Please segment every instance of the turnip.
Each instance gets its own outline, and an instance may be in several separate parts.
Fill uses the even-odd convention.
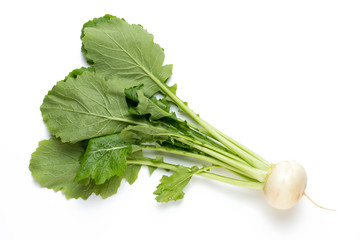
[[[334,211],[334,209],[330,209],[319,205],[312,200],[305,192],[307,184],[307,176],[305,170],[302,165],[301,165],[295,161],[282,161],[272,166],[270,170],[263,189],[265,197],[268,203],[273,207],[277,209],[284,210],[289,209],[295,206],[303,195],[307,198],[315,205],[320,208],[327,210]]]
[[[288,209],[293,207],[300,199],[304,194],[305,189],[307,184],[307,177],[306,173],[304,169],[301,165],[294,161],[283,161],[276,164],[271,168],[270,173],[265,183],[264,190],[265,197],[269,204],[273,207],[279,209]]]
[[[83,55],[92,67],[76,69],[67,76],[64,81],[58,82],[44,99],[41,109],[44,121],[53,137],[49,140],[41,142],[39,147],[32,157],[30,168],[34,177],[43,186],[63,191],[68,198],[87,198],[93,193],[98,194],[105,198],[115,193],[124,177],[131,185],[136,179],[141,165],[148,166],[151,173],[157,168],[173,171],[171,176],[164,176],[154,193],[158,202],[166,202],[183,198],[183,190],[194,174],[238,186],[264,191],[265,197],[269,204],[276,209],[288,209],[293,207],[305,193],[307,178],[304,168],[294,161],[284,161],[273,165],[205,121],[176,95],[176,85],[170,86],[166,84],[172,73],[172,65],[163,65],[164,51],[158,44],[153,43],[153,37],[140,25],[130,25],[125,20],[109,15],[84,23],[81,34]],[[175,165],[165,161],[162,157],[151,158],[143,155],[149,151],[171,154],[194,160],[190,166]],[[239,106],[234,103],[234,113],[222,113],[224,117],[235,116]],[[186,120],[179,118],[173,108],[186,116]],[[213,172],[217,167],[228,171]]]

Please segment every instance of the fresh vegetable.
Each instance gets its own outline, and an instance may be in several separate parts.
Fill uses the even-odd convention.
[[[304,168],[295,161],[283,161],[276,164],[272,169],[266,181],[264,188],[264,192],[266,199],[269,203],[269,204],[275,208],[282,209],[287,209],[293,207],[299,200],[304,194],[307,182],[307,177]]]
[[[32,155],[29,167],[33,176],[42,186],[63,192],[67,198],[81,198],[86,199],[93,193],[106,198],[116,193],[123,178],[132,185],[137,178],[141,166],[148,166],[150,173],[159,168],[173,172],[169,177],[166,173],[162,178],[154,193],[158,202],[175,201],[184,197],[184,189],[194,175],[252,189],[264,190],[266,198],[273,207],[281,209],[291,208],[303,196],[306,185],[306,174],[301,166],[292,162],[283,162],[273,165],[220,131],[201,118],[189,108],[187,103],[178,98],[176,94],[176,85],[170,86],[166,84],[172,73],[172,65],[164,65],[164,51],[159,45],[153,42],[153,37],[140,25],[128,24],[125,20],[109,15],[85,23],[81,32],[82,52],[90,67],[82,67],[71,72],[64,80],[57,83],[45,97],[40,109],[45,123],[52,136],[49,140],[41,141],[38,148]],[[160,156],[153,158],[145,155],[143,150],[154,152],[158,154],[165,153],[180,157],[189,157],[195,161],[189,166],[176,165],[167,162]],[[171,109],[183,112],[193,123],[180,118]],[[229,175],[215,173],[213,169],[227,169]]]

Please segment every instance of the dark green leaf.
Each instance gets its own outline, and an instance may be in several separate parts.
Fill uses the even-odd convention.
[[[138,174],[141,168],[141,165],[140,165],[131,164],[127,165],[124,175],[124,177],[126,180],[130,185],[134,183],[137,179],[138,178]]]
[[[94,180],[96,184],[102,184],[109,179],[114,176],[122,177],[125,171],[126,167],[126,161],[127,153],[132,150],[132,146],[124,142],[120,139],[119,134],[115,134],[106,136],[92,139],[89,142],[78,172],[75,181],[79,181],[88,178],[90,178]]]
[[[139,103],[137,107],[135,108],[140,115],[144,115],[148,114],[151,115],[150,120],[156,120],[165,117],[169,117],[172,115],[169,113],[170,107],[169,103],[164,99],[160,100],[159,100],[154,97],[150,99],[144,95],[143,91],[138,89],[137,94]]]
[[[151,176],[152,174],[156,169],[157,171],[157,168],[152,166],[148,166],[149,172]]]
[[[137,91],[143,88],[143,85],[137,85],[139,86],[135,86],[130,88],[126,88],[125,91],[124,91],[127,98],[137,103],[139,102]]]

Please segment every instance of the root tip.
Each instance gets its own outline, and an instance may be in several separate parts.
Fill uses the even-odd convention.
[[[316,203],[304,192],[303,195],[306,197],[308,197],[306,198],[316,206],[322,209],[330,211],[337,211],[334,209],[326,208],[320,205],[319,205]]]

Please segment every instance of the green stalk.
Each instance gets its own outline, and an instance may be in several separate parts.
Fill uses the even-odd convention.
[[[176,140],[185,144],[191,147],[199,150],[204,153],[209,155],[218,160],[225,163],[233,168],[231,169],[237,169],[239,173],[240,173],[250,178],[255,179],[260,182],[264,182],[269,168],[266,169],[254,167],[247,162],[242,159],[227,152],[221,149],[201,141],[187,137],[187,136],[170,132],[165,133],[159,133],[154,135],[165,136],[172,136]],[[212,164],[216,164],[220,165],[218,162],[216,163],[212,160]],[[150,124],[148,127],[152,127]]]
[[[217,140],[223,144],[236,154],[239,156],[251,165],[257,168],[268,171],[269,167],[261,161],[251,155],[245,151],[238,147],[233,143],[221,135],[218,130],[201,118],[194,112],[179,98],[170,90],[168,86],[155,77],[152,73],[149,72],[145,69],[143,69],[152,79],[162,90],[166,94],[186,113],[195,121],[214,137]]]
[[[206,143],[189,138],[185,136],[178,135],[174,135],[176,140],[185,144],[191,147],[193,147],[201,151],[203,151],[200,149],[208,149],[218,153],[228,158],[230,158],[240,163],[251,167],[249,164],[242,159],[232,154],[231,153],[215,147]],[[199,147],[200,146],[203,148],[199,149]]]
[[[252,189],[263,189],[264,185],[264,183],[255,182],[240,180],[224,176],[217,174],[206,172],[205,171],[211,168],[216,168],[214,167],[209,167],[207,168],[201,169],[197,172],[194,174],[204,177],[233,185],[238,186],[244,187]],[[148,161],[144,160],[127,160],[128,165],[129,164],[134,164],[150,166],[164,169],[172,171],[176,171],[177,167],[177,166],[172,164],[161,162],[162,163]]]
[[[204,129],[201,128],[195,125],[188,122],[187,121],[187,125],[194,130],[195,130],[203,134],[203,136],[208,136],[209,134],[209,132]]]
[[[214,146],[206,142],[194,139],[191,138],[184,135],[178,134],[169,133],[165,133],[163,134],[157,134],[160,135],[167,136],[171,136],[175,137],[175,139],[186,144],[190,146],[189,142],[190,142],[196,145],[199,145],[214,151],[225,156],[233,159],[247,166],[250,166],[247,162],[235,155],[231,153],[220,148]]]
[[[204,130],[200,133],[197,131],[201,129],[201,128],[196,129],[191,126],[194,126],[188,123],[188,127],[189,125],[192,132],[193,131],[191,137],[188,137],[187,133],[184,134],[186,135],[178,134],[168,134],[176,137],[185,138],[190,141],[192,141],[197,144],[206,146],[211,149],[230,157],[238,160],[244,163],[245,164],[250,165],[242,159],[236,155],[235,155],[220,143],[216,140],[209,136],[209,133],[205,130]],[[170,128],[173,127],[172,125],[162,122],[158,122],[163,125]],[[200,137],[196,135],[200,135],[202,137]]]
[[[264,183],[249,181],[240,180],[223,176],[221,175],[216,174],[207,172],[202,172],[198,174],[198,175],[212,179],[219,181],[237,186],[253,189],[263,189],[264,187]]]
[[[238,161],[223,155],[217,152],[207,148],[193,143],[185,140],[186,139],[177,139],[185,144],[199,150],[209,155],[226,163],[241,171],[244,174],[249,177],[257,180],[261,182],[264,182],[268,172],[263,170],[246,165]]]
[[[155,134],[153,135],[160,136],[171,136],[176,140],[185,144],[189,146],[197,149],[220,160],[237,169],[241,171],[241,173],[249,177],[257,180],[262,181],[264,173],[263,175],[262,171],[260,177],[258,172],[254,173],[250,169],[258,170],[251,166],[245,161],[239,157],[226,150],[223,146],[217,147],[213,145],[213,142],[207,143],[211,140],[207,139],[202,139],[195,137],[189,137],[185,135],[180,134],[176,133],[168,132],[164,133]],[[172,126],[165,123],[161,123],[165,126],[171,128]],[[157,129],[158,128],[151,125],[148,127]],[[249,168],[245,168],[241,165],[247,166]]]
[[[245,146],[241,144],[232,138],[223,133],[219,131],[218,130],[219,134],[220,134],[228,140],[249,154],[256,158],[260,161],[262,162],[269,167],[271,166],[271,164],[267,162],[267,161],[257,154]]]
[[[183,151],[175,149],[163,147],[158,147],[151,145],[140,145],[142,149],[145,149],[155,151],[164,152],[168,153],[187,157],[196,159],[210,163],[224,168],[232,172],[249,181],[257,181],[253,178],[251,178],[247,176],[247,174],[240,169],[233,167],[233,166],[223,162],[218,159],[208,156],[185,151]]]

